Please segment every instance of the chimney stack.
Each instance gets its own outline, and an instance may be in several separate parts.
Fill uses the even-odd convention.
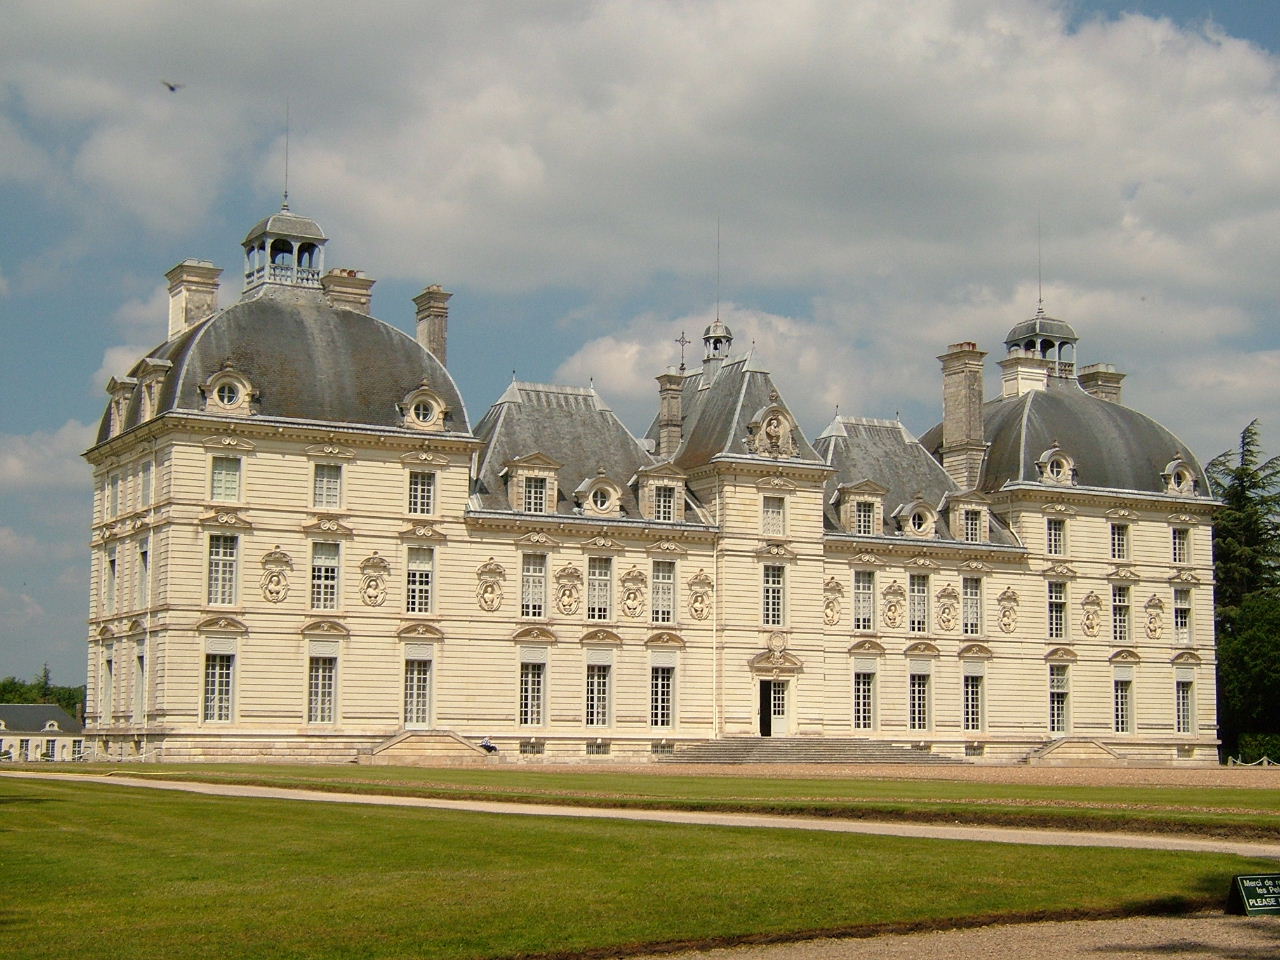
[[[1126,375],[1118,372],[1113,364],[1095,363],[1081,369],[1078,380],[1081,387],[1092,396],[1118,404],[1121,402],[1121,384]]]
[[[986,355],[973,341],[949,345],[948,352],[938,357],[942,364],[944,401],[943,432],[941,451],[943,468],[963,491],[973,489],[978,485],[987,447],[985,439],[982,407],[984,398],[983,361]]]
[[[320,278],[320,285],[326,301],[333,307],[347,309],[367,315],[370,313],[371,289],[376,281],[367,277],[360,271],[349,269],[332,269]]]
[[[417,328],[416,335],[418,342],[438,359],[442,365],[447,365],[446,354],[448,311],[447,303],[453,294],[446,292],[439,284],[432,284],[413,299],[416,309]]]
[[[222,270],[208,261],[187,259],[170,270],[166,275],[169,282],[169,315],[167,339],[171,340],[193,325],[208,318],[216,311],[219,280]]]
[[[666,372],[658,377],[660,405],[658,421],[659,431],[657,449],[657,456],[662,460],[670,459],[679,447],[682,440],[682,393],[685,376],[670,366]]]

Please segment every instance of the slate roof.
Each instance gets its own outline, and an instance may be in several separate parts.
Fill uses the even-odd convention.
[[[506,463],[538,452],[562,464],[558,472],[559,493],[554,513],[571,515],[577,512],[573,494],[582,482],[602,474],[621,489],[620,504],[624,517],[639,518],[640,512],[629,482],[638,470],[656,463],[592,388],[513,382],[478,423],[475,434],[486,443],[477,474],[475,493],[481,509],[510,511],[506,481],[500,474]]]
[[[287,210],[281,210],[258,222],[248,233],[243,243],[247,244],[257,237],[267,233],[307,240],[326,240],[327,238],[318,223],[313,219],[299,215]]]
[[[1067,322],[1038,313],[1036,316],[1020,322],[1014,326],[1006,337],[1006,345],[1018,344],[1029,337],[1047,336],[1053,339],[1077,341],[1078,337],[1072,326]]]
[[[4,722],[4,733],[38,734],[44,732],[46,724],[50,721],[56,722],[60,733],[77,735],[83,732],[83,725],[56,704],[0,704],[0,721]]]
[[[136,376],[148,358],[172,363],[160,394],[156,413],[202,410],[203,400],[198,387],[227,362],[248,379],[259,395],[258,416],[388,427],[402,426],[397,404],[425,381],[448,408],[444,427],[450,432],[470,432],[462,396],[446,368],[415,340],[398,329],[373,317],[327,304],[319,290],[267,285],[154,349],[129,374]],[[137,425],[141,420],[142,390],[135,390],[126,412],[123,430]],[[97,443],[108,439],[109,407],[100,425]]]
[[[1163,494],[1166,490],[1161,475],[1169,463],[1180,456],[1193,470],[1198,481],[1198,496],[1211,496],[1204,471],[1183,442],[1156,421],[1132,409],[1088,394],[1073,381],[1050,377],[1048,389],[1029,391],[1018,397],[1001,398],[987,402],[983,407],[984,431],[989,447],[979,489],[993,492],[1010,482],[1039,482],[1036,461],[1055,444],[1074,460],[1078,485],[1083,486]],[[939,423],[920,439],[925,448],[938,455],[943,431]]]

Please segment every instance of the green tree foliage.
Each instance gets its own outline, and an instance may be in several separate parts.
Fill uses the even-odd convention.
[[[20,680],[12,676],[0,678],[0,703],[46,703],[57,704],[74,717],[79,717],[85,700],[85,689],[83,685],[74,687],[56,685],[52,683],[49,667],[46,663],[38,675],[30,682]]]
[[[1241,732],[1280,732],[1280,613],[1280,456],[1263,461],[1257,419],[1243,429],[1238,450],[1225,452],[1209,463],[1207,471],[1214,494],[1224,502],[1214,520],[1215,598],[1215,622],[1218,641],[1218,692],[1219,732],[1225,754],[1233,755]]]

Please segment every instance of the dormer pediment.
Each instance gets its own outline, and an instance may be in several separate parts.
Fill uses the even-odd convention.
[[[557,471],[563,467],[561,463],[546,455],[539,452],[535,452],[507,461],[504,465],[504,470],[513,472],[519,469],[527,469]]]
[[[665,461],[654,465],[638,468],[632,482],[638,478],[680,480],[686,479],[687,475],[684,471],[675,466],[671,461]]]

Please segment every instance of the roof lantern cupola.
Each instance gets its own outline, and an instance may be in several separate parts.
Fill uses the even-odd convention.
[[[722,363],[729,355],[733,340],[733,334],[729,327],[724,323],[718,317],[706,327],[703,336],[705,348],[703,365],[704,381],[708,381],[713,378]]]
[[[1075,349],[1078,337],[1069,323],[1045,315],[1041,301],[1034,316],[1015,325],[1007,335],[1005,343],[1009,357],[1027,357],[1050,361],[1049,374],[1053,376],[1074,377]]]
[[[315,220],[291,212],[286,201],[280,211],[262,220],[251,229],[242,244],[245,254],[245,292],[268,284],[292,287],[319,289],[323,268],[323,248],[328,238]]]

